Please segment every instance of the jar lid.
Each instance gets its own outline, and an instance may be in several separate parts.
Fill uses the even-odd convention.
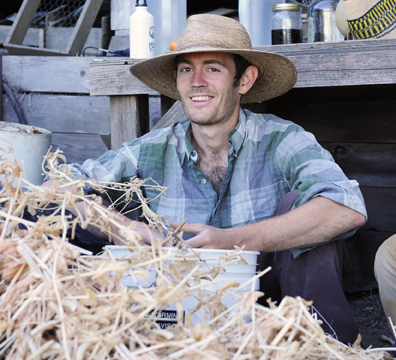
[[[272,9],[275,10],[299,10],[300,12],[301,8],[300,5],[296,4],[286,3],[282,3],[284,4],[276,4],[272,6]]]

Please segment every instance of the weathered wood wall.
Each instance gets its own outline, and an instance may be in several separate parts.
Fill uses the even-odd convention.
[[[89,63],[93,61],[94,57],[60,57],[24,56],[3,56],[3,76],[5,80],[17,95],[23,112],[29,125],[34,125],[52,131],[52,147],[61,149],[65,154],[69,162],[80,162],[91,157],[97,157],[107,150],[105,145],[99,134],[103,131],[110,128],[110,101],[108,96],[89,96],[89,90],[88,73]],[[16,114],[7,96],[3,92],[3,120],[11,122],[19,122]]]
[[[351,238],[347,242],[355,269],[359,279],[355,286],[360,286],[359,280],[363,280],[367,285],[373,279],[373,268],[375,252],[383,241],[396,232],[396,85],[372,85],[367,86],[302,89],[294,89],[281,97],[268,102],[268,111],[284,118],[292,120],[314,134],[323,147],[330,151],[339,165],[350,179],[354,179],[359,182],[366,204],[368,212],[368,222]]]

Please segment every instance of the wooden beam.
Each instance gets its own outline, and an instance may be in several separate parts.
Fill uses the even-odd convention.
[[[3,56],[3,75],[7,80],[9,86],[17,89],[22,92],[58,93],[71,94],[81,93],[84,94],[89,94],[89,79],[88,74],[90,61],[91,63],[94,57],[63,57],[41,56]]]
[[[63,133],[88,133],[97,134],[107,123],[110,124],[110,101],[109,97],[83,96],[75,96],[39,94],[34,94],[30,93],[23,97],[20,104],[23,113],[29,126],[30,125],[44,128],[52,132]],[[18,118],[13,107],[8,98],[4,95],[4,121],[18,123]]]
[[[76,162],[82,164],[86,159],[93,158],[97,158],[107,151],[107,148],[101,138],[99,134],[80,134],[52,133],[52,151],[54,151],[58,148],[63,151],[66,156],[68,163]]]
[[[25,45],[40,46],[41,42],[41,40],[43,37],[44,31],[43,29],[33,28],[29,28],[23,40],[22,45]],[[7,38],[7,37],[10,32],[12,27],[8,25],[0,25],[0,44],[4,44]]]
[[[364,40],[354,41],[345,41],[341,43],[323,43],[265,46],[254,48],[284,55],[291,59],[297,67],[299,77],[295,88],[341,87],[348,86],[382,84],[396,84],[396,78],[396,39],[375,39],[375,41]],[[132,95],[150,91],[139,86],[129,86],[135,83],[136,79],[132,80],[128,68],[137,61],[125,58],[92,63],[90,69],[93,75],[90,79],[91,83],[91,94],[98,95]],[[114,79],[112,83],[108,79]],[[107,74],[106,78],[101,75]]]
[[[68,54],[73,56],[77,54],[81,53],[97,15],[102,4],[103,0],[87,0],[85,4],[82,12],[80,15],[69,42],[65,50]]]
[[[118,150],[124,142],[132,140],[142,135],[145,131],[142,132],[141,125],[148,121],[148,95],[139,95],[137,96],[114,96],[110,98],[111,120],[111,146],[113,150]]]
[[[361,190],[365,201],[368,214],[368,222],[360,229],[368,231],[376,231],[396,233],[396,224],[394,215],[396,212],[396,188],[366,187],[362,186]]]
[[[69,54],[64,51],[60,50],[47,49],[43,48],[38,48],[21,45],[6,43],[8,44],[4,44],[4,46],[7,50],[10,55],[18,55],[25,56],[23,55],[40,56],[68,56]]]
[[[111,61],[100,59],[90,63],[89,74],[90,95],[136,95],[141,94],[158,95],[158,93],[141,82],[130,73],[129,69],[131,65],[136,62],[128,59],[112,60]]]
[[[4,45],[11,44],[22,44],[22,43],[27,32],[35,15],[41,0],[24,0],[19,10],[15,20],[8,35]]]

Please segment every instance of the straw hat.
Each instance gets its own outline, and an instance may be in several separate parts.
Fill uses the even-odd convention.
[[[340,30],[345,25],[345,21],[347,21],[348,29],[351,33],[353,38],[357,40],[361,39],[378,38],[396,38],[396,0],[341,0],[338,5],[336,14],[337,25]]]
[[[253,87],[241,98],[241,103],[251,103],[265,101],[283,94],[292,88],[297,80],[297,71],[292,61],[281,55],[252,49],[251,40],[245,28],[237,21],[223,16],[207,14],[189,16],[185,29],[177,41],[175,51],[140,61],[130,67],[130,72],[149,87],[171,98],[181,100],[180,96],[177,90],[174,75],[176,56],[187,53],[206,52],[222,52],[240,55],[258,68],[258,77]]]

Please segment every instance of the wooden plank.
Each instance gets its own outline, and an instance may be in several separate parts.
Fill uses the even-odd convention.
[[[102,4],[103,0],[86,0],[83,10],[79,17],[70,40],[66,47],[66,52],[73,56],[82,52],[84,46],[97,15],[100,8]]]
[[[278,53],[288,56],[292,54],[307,54],[307,52],[321,53],[325,53],[329,51],[343,53],[347,51],[374,49],[381,50],[389,48],[394,48],[396,45],[396,39],[367,39],[363,40],[354,40],[334,42],[324,42],[306,43],[260,46],[254,47],[254,49]]]
[[[108,150],[98,134],[74,134],[56,133],[52,133],[52,151],[54,151],[58,148],[62,150],[67,159],[67,163],[71,163],[75,162],[80,163],[84,162],[87,158],[97,158]]]
[[[118,150],[124,142],[132,140],[140,136],[148,131],[149,122],[148,121],[148,95],[140,95],[138,96],[114,96],[110,98],[111,120],[111,146],[113,150]]]
[[[396,39],[383,41],[368,42],[363,45],[359,42],[352,41],[357,45],[345,44],[350,42],[339,43],[335,45],[330,43],[320,44],[297,44],[293,47],[266,46],[256,48],[285,55],[295,63],[298,71],[298,80],[295,88],[346,86],[381,84],[396,84],[396,57],[394,56],[396,48]],[[101,63],[92,64],[91,68],[95,73],[99,72],[98,68],[106,68],[105,72],[109,78],[114,78],[117,85],[107,88],[108,83],[107,79],[101,78],[91,79],[95,84],[90,93],[97,95],[103,94],[110,95],[119,95],[136,94],[135,88],[126,86],[117,76],[125,71],[135,61],[128,59],[107,60]]]
[[[41,45],[40,40],[43,35],[44,31],[43,29],[31,28],[29,28],[23,40],[22,45],[40,46]],[[11,29],[11,26],[4,25],[0,25],[0,44],[4,43]]]
[[[373,288],[377,287],[376,281],[374,275],[374,265],[375,255],[378,249],[384,241],[395,233],[389,232],[365,231],[358,230],[352,237],[346,240],[346,246],[348,250],[349,260],[349,264],[352,268],[354,272],[354,282],[348,289],[349,292],[359,291],[360,290]]]
[[[347,143],[337,142],[322,142],[321,145],[332,153],[335,160],[349,178],[357,180],[361,186],[382,187],[392,187],[396,188],[396,168],[395,164],[396,152],[396,144]]]
[[[74,31],[74,27],[47,27],[45,35],[45,43],[47,49],[65,51],[68,43],[71,38]],[[101,34],[102,32],[100,28],[91,28],[84,44],[83,43],[83,48],[90,46],[98,48],[101,47]],[[93,49],[88,49],[85,53],[86,56],[95,56],[102,55],[102,51]]]
[[[365,201],[368,214],[368,221],[361,229],[363,230],[391,232],[396,233],[396,223],[395,219],[396,207],[396,188],[365,187],[362,185],[361,190]]]
[[[64,51],[60,50],[54,50],[42,48],[38,48],[21,45],[12,44],[6,43],[8,44],[4,44],[4,46],[7,50],[10,55],[33,56],[68,56],[69,54]]]
[[[110,121],[110,102],[109,97],[83,96],[50,95],[40,94],[33,94],[31,93],[24,97],[20,105],[28,124],[44,128],[52,132],[81,133],[99,133],[102,128]],[[10,122],[19,122],[16,113],[8,98],[4,95],[4,120]]]
[[[3,73],[10,87],[17,89],[21,92],[63,93],[76,94],[76,93],[89,94],[89,79],[88,75],[89,63],[93,61],[93,57],[71,57],[21,56],[3,56]]]
[[[24,38],[28,30],[36,12],[41,0],[24,0],[19,10],[16,18],[6,39],[5,44],[22,44]]]
[[[131,61],[126,60],[124,61],[116,60],[116,65],[112,66],[108,66],[105,61],[93,61],[90,65],[89,75],[90,91],[91,95],[135,95],[142,94],[157,95],[159,94],[138,80],[129,71]],[[98,66],[98,62],[103,64],[106,66]]]
[[[168,111],[161,119],[153,128],[152,130],[153,130],[166,127],[171,125],[172,123],[184,120],[186,117],[181,101],[176,101],[173,105]]]
[[[381,86],[364,86],[340,88],[341,87],[327,88],[293,89],[280,97],[268,101],[268,110],[263,112],[272,113],[285,119],[293,121],[314,134],[320,142],[327,141],[336,142],[396,143],[396,118],[394,114],[394,105],[396,101],[396,85],[383,85]]]

